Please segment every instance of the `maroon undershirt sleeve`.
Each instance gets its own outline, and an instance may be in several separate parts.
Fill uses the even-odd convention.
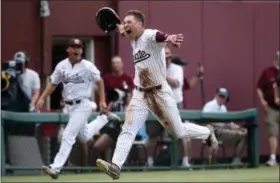
[[[167,34],[160,32],[156,32],[156,34],[155,38],[156,42],[165,42],[168,35],[169,34]]]

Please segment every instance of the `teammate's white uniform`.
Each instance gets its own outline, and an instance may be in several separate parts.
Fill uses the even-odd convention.
[[[166,43],[158,43],[155,39],[157,30],[146,29],[139,39],[131,42],[133,53],[135,68],[135,76],[134,81],[136,88],[133,92],[132,98],[126,112],[125,121],[118,139],[112,162],[121,168],[125,161],[138,131],[146,120],[150,111],[154,114],[163,126],[171,133],[173,133],[180,138],[185,137],[201,139],[207,139],[210,134],[210,130],[206,127],[199,126],[191,123],[182,123],[176,102],[173,96],[172,91],[166,80],[166,64],[164,47]],[[137,90],[137,87],[146,88],[153,87],[159,86],[151,92],[145,92]]]
[[[71,151],[73,145],[78,134],[80,140],[85,141],[91,139],[93,135],[99,131],[108,121],[107,116],[105,115],[98,116],[95,120],[87,124],[87,121],[93,110],[93,106],[90,100],[92,96],[92,92],[93,84],[101,79],[99,70],[95,67],[93,63],[84,59],[72,66],[68,58],[59,62],[51,76],[51,83],[56,85],[62,82],[63,84],[63,95],[64,101],[79,101],[81,102],[76,104],[70,105],[66,104],[67,113],[69,114],[69,121],[63,133],[61,145],[59,151],[54,160],[53,164],[49,166],[58,173],[65,163]]]

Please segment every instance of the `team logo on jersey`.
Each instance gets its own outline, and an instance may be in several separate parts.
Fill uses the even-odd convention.
[[[145,52],[146,51],[142,51],[140,50],[135,54],[134,55],[134,62],[135,64],[139,62],[143,61],[149,58],[150,56],[150,54]]]
[[[64,79],[64,83],[66,84],[71,83],[84,83],[84,80],[82,76],[81,76],[77,73],[73,75],[66,74]]]

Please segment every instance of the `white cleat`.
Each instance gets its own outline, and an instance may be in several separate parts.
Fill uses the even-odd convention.
[[[270,167],[274,166],[277,166],[278,164],[276,160],[274,159],[269,159],[266,163],[267,166],[272,166]]]

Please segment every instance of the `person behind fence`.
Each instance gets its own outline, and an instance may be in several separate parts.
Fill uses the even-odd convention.
[[[121,57],[117,55],[116,55],[112,57],[111,62],[111,66],[112,72],[109,73],[104,76],[104,81],[106,96],[108,103],[108,109],[111,111],[123,111],[126,106],[127,106],[129,101],[130,101],[132,89],[134,88],[133,80],[132,77],[125,73],[123,67],[124,67],[123,62]]]
[[[225,123],[219,122],[218,123],[214,123],[210,124],[214,127],[216,133],[217,139],[226,145],[228,144],[230,145],[234,145],[235,147],[234,158],[232,162],[232,164],[238,164],[242,163],[241,158],[241,154],[243,151],[246,144],[247,131],[248,130],[233,122],[229,123]],[[228,89],[224,87],[221,87],[217,89],[213,100],[210,101],[205,104],[202,110],[202,112],[207,113],[207,112],[216,113],[226,113],[227,109],[226,105],[229,101],[229,93]]]
[[[279,110],[280,108],[278,90],[279,92],[279,85],[280,79],[279,72],[280,58],[279,60],[280,55],[280,51],[277,51],[276,56],[273,62],[273,65],[265,69],[262,73],[258,80],[257,87],[257,91],[258,97],[262,107],[262,111],[264,112],[265,116],[265,120],[267,124],[269,135],[269,139],[270,157],[266,164],[269,166],[274,166],[278,164],[276,158],[277,146],[278,142],[277,138],[279,134],[279,129],[280,117]]]
[[[2,84],[1,89],[1,93],[2,99],[1,106],[3,110],[18,112],[35,112],[35,104],[38,99],[39,95],[40,87],[40,80],[39,76],[37,72],[29,68],[28,67],[30,61],[30,57],[28,56],[27,52],[23,51],[19,51],[14,54],[13,60],[4,63],[2,69],[3,69],[1,77]],[[13,133],[24,135],[35,135],[35,124],[24,124],[24,128],[19,125],[21,124],[17,124],[17,127],[13,129]]]

